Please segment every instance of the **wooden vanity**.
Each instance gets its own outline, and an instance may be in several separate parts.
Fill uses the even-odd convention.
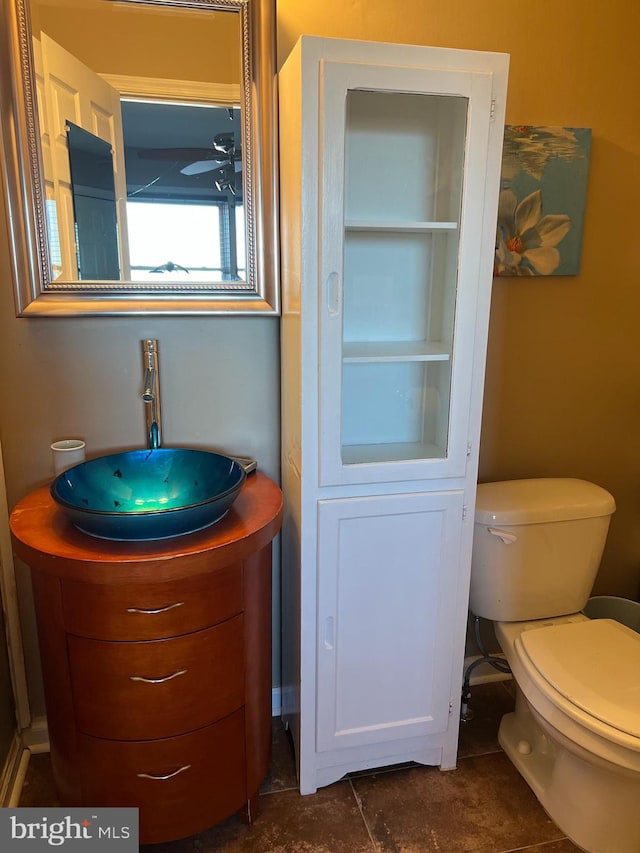
[[[271,543],[281,524],[282,495],[277,485],[259,472],[249,477],[226,517],[208,529],[176,538],[149,542],[115,542],[92,538],[73,527],[54,503],[46,485],[24,498],[10,515],[15,554],[31,567],[40,646],[53,771],[63,806],[134,806],[140,809],[140,843],[165,842],[197,833],[242,809],[247,822],[257,815],[260,785],[269,767],[271,738]]]

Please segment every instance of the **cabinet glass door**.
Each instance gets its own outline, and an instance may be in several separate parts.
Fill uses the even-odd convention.
[[[451,362],[457,285],[457,263],[467,103],[466,98],[349,90],[346,103],[345,200],[343,287],[343,341],[341,451],[343,464],[442,457],[447,455]]]
[[[458,365],[466,358],[456,343],[460,318],[462,221],[465,210],[465,179],[469,166],[470,113],[471,75],[390,69],[403,74],[408,91],[349,86],[346,80],[343,95],[343,153],[334,151],[326,135],[332,124],[327,112],[334,92],[327,74],[324,159],[333,154],[342,160],[337,204],[327,203],[329,187],[325,182],[323,204],[323,252],[332,258],[327,273],[327,308],[323,325],[323,408],[333,408],[334,431],[323,430],[324,453],[322,476],[325,482],[353,482],[397,478],[399,462],[405,478],[452,475],[453,464],[462,476],[466,451],[466,413],[453,425],[458,431],[458,446],[452,448],[453,395]],[[473,329],[471,324],[466,361],[472,363]],[[428,471],[418,463],[443,463]],[[339,355],[339,363],[330,356],[325,364],[327,349]],[[340,228],[327,221],[328,216],[337,216]],[[476,285],[466,286],[473,301]],[[327,165],[335,180],[336,167]]]

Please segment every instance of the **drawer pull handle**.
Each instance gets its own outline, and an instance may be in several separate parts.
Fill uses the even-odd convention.
[[[168,774],[164,775],[159,775],[144,773],[145,772],[136,774],[138,778],[144,778],[153,780],[164,781],[170,779],[187,770],[192,766],[189,764],[183,766],[172,772]]]
[[[154,678],[139,676],[129,676],[130,680],[140,682],[155,684],[164,683],[187,673],[187,669],[183,669],[164,677]]]
[[[127,608],[126,612],[131,613],[135,613],[152,615],[162,613],[169,611],[173,609],[184,605],[184,601],[179,601],[161,608],[155,609],[145,609],[137,608],[133,607]]]

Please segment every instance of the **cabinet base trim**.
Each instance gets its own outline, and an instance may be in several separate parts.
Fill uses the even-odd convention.
[[[365,770],[372,770],[410,762],[432,766],[440,766],[442,759],[442,748],[427,748],[419,750],[410,750],[372,758],[354,759],[346,763],[335,764],[331,766],[318,767],[313,774],[301,774],[300,785],[300,793],[303,795],[315,793],[317,789],[331,784],[342,778],[345,774]]]

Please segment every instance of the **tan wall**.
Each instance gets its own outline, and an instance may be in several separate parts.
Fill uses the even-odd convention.
[[[132,5],[128,7],[94,0],[69,7],[38,4],[38,0],[31,0],[33,32],[42,30],[96,72],[103,73],[211,82],[222,84],[239,84],[241,77],[239,15],[232,12],[163,9]]]
[[[573,476],[593,480],[611,491],[618,502],[596,592],[637,597],[640,580],[640,357],[638,322],[640,315],[640,285],[637,256],[636,207],[640,189],[640,113],[633,92],[639,82],[640,5],[623,0],[603,4],[592,0],[540,0],[532,5],[511,0],[404,0],[327,0],[305,3],[294,0],[278,0],[279,63],[283,62],[298,36],[306,34],[508,52],[512,55],[506,123],[592,127],[593,137],[581,273],[578,277],[499,279],[494,284],[480,467],[481,480],[542,476]]]

